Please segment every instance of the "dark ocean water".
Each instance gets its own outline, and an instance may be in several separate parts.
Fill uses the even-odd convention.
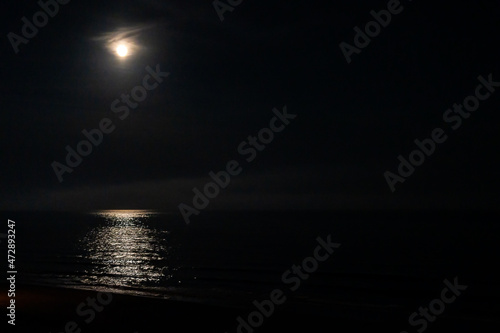
[[[500,225],[497,219],[489,215],[470,213],[374,213],[246,212],[222,213],[204,212],[187,226],[178,214],[141,211],[104,211],[91,213],[2,213],[3,217],[15,220],[16,227],[18,283],[111,291],[122,293],[202,302],[227,303],[235,306],[247,304],[256,298],[264,298],[275,288],[288,289],[281,275],[294,264],[300,264],[304,258],[312,256],[319,236],[326,239],[328,235],[341,246],[293,293],[293,306],[306,308],[361,307],[406,311],[422,305],[439,296],[445,279],[457,278],[469,287],[458,306],[469,307],[471,316],[488,316],[499,309],[494,299],[500,295],[497,272],[500,241]]]

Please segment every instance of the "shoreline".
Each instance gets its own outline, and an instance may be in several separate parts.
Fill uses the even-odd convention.
[[[16,292],[16,320],[15,331],[23,331],[31,330],[53,332],[64,332],[67,325],[71,328],[69,332],[78,332],[78,328],[85,332],[107,332],[111,331],[130,332],[146,332],[153,331],[155,326],[159,322],[183,322],[193,329],[199,329],[204,325],[194,322],[189,323],[189,317],[194,316],[202,318],[215,327],[222,329],[223,320],[217,319],[217,317],[229,319],[225,322],[229,324],[234,317],[223,315],[231,313],[231,309],[218,306],[188,302],[116,293],[107,293],[81,289],[28,285],[19,285]],[[4,309],[7,305],[6,287],[2,284],[1,289],[0,304]],[[233,310],[234,315],[242,310]]]
[[[19,285],[16,294],[16,324],[15,329],[10,325],[10,331],[22,332],[35,331],[83,333],[84,332],[154,332],[160,327],[171,332],[188,332],[195,331],[227,333],[237,332],[237,317],[247,318],[248,314],[257,309],[248,302],[248,307],[244,308],[130,295],[115,293],[109,293],[78,289],[28,285]],[[320,304],[305,311],[298,311],[292,307],[277,307],[272,315],[264,320],[264,324],[253,332],[267,332],[303,330],[307,332],[322,332],[327,329],[339,332],[359,332],[376,328],[398,332],[403,330],[412,331],[408,323],[408,313],[393,309],[369,308],[359,309],[348,303],[340,304],[325,313]],[[464,315],[468,312],[464,309],[462,314],[455,311],[452,316],[444,315],[431,325],[437,329],[452,329],[458,332],[466,332],[472,329],[490,329],[499,325],[497,319],[472,318]],[[7,299],[5,285],[1,284],[0,305],[5,308]],[[240,333],[250,333],[245,328]]]

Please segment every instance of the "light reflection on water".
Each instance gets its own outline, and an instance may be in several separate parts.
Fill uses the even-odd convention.
[[[165,262],[169,253],[169,249],[165,242],[168,231],[157,230],[146,223],[149,218],[156,213],[142,210],[114,210],[112,211],[101,211],[94,214],[104,219],[103,223],[89,232],[84,238],[80,240],[78,245],[84,252],[90,266],[82,271],[81,282],[87,285],[93,285],[115,287],[141,287],[158,285],[164,276],[161,270],[161,262]]]

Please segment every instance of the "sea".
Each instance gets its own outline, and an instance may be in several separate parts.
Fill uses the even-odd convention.
[[[291,306],[300,311],[344,311],[344,315],[361,312],[376,317],[382,313],[407,315],[441,295],[446,280],[468,286],[455,304],[473,318],[496,320],[499,308],[496,300],[500,294],[497,270],[500,248],[500,224],[495,215],[475,212],[384,212],[255,211],[203,212],[187,225],[178,212],[164,212],[145,210],[106,210],[89,212],[3,212],[4,224],[0,233],[7,232],[7,219],[15,220],[17,284],[113,292],[138,296],[241,307],[248,306],[253,300],[269,298],[269,293],[277,288],[286,292]],[[306,258],[313,256],[319,239],[329,238],[340,245],[331,255],[300,280],[300,286],[292,291],[291,284],[284,281],[283,275],[295,265],[300,266]],[[1,245],[6,250],[5,237]]]

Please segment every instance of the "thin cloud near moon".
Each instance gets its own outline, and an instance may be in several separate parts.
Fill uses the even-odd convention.
[[[141,48],[140,42],[140,35],[146,31],[153,28],[156,25],[152,24],[146,25],[139,25],[128,27],[120,27],[113,31],[105,32],[91,39],[104,44],[108,51],[114,54],[117,54],[117,49],[119,46],[126,47],[129,56],[134,54],[138,52]]]

